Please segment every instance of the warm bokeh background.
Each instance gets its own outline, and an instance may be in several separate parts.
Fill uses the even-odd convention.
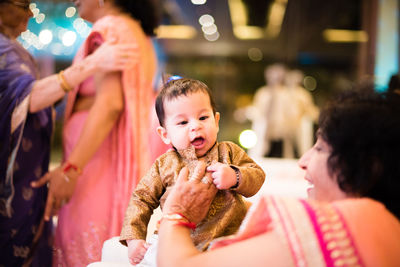
[[[220,140],[230,140],[238,143],[238,135],[244,130],[250,128],[251,122],[243,118],[237,110],[250,104],[256,89],[265,84],[264,71],[266,66],[278,62],[285,64],[288,68],[302,70],[305,76],[303,86],[310,91],[316,104],[321,107],[332,94],[350,88],[355,81],[374,82],[380,90],[385,90],[391,75],[398,72],[399,5],[397,0],[239,0],[161,0],[163,17],[162,24],[154,41],[158,54],[160,63],[159,74],[174,74],[198,79],[203,81],[211,87],[215,94],[218,106],[222,115]],[[36,16],[29,22],[29,30],[18,39],[36,58],[43,74],[54,73],[70,64],[76,50],[90,31],[90,25],[79,18],[71,2],[62,0],[53,1],[45,0],[37,0],[32,3],[31,8]],[[60,115],[54,142],[53,159],[59,160],[60,142],[59,134],[61,117]],[[56,109],[62,112],[62,104]]]

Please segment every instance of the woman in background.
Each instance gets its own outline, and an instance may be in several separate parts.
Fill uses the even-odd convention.
[[[83,82],[68,95],[63,134],[64,160],[62,165],[42,178],[40,185],[50,180],[50,190],[48,199],[46,216],[48,217],[61,206],[66,203],[60,210],[56,232],[54,262],[56,266],[85,266],[91,262],[100,260],[102,244],[106,240],[120,233],[123,219],[130,195],[138,182],[150,165],[149,145],[150,119],[153,91],[153,81],[156,69],[156,57],[151,38],[158,23],[156,4],[150,0],[131,1],[119,0],[81,0],[75,2],[80,16],[87,21],[94,23],[92,31],[76,56],[75,65],[92,53],[101,43],[110,39],[115,39],[120,43],[136,44],[139,52],[138,64],[118,72],[104,74],[97,74]]]
[[[32,14],[29,0],[0,0],[0,175],[0,249],[1,253],[0,266],[23,266],[32,264],[34,266],[51,266],[51,223],[44,223],[43,218],[47,193],[47,187],[32,189],[30,183],[40,178],[48,169],[50,149],[50,142],[53,127],[52,104],[63,97],[69,88],[65,87],[64,81],[68,81],[69,86],[74,86],[95,73],[119,70],[124,68],[135,60],[135,45],[115,45],[105,44],[92,55],[79,63],[57,74],[39,80],[39,72],[33,58],[16,40],[21,33],[27,29],[28,21]]]

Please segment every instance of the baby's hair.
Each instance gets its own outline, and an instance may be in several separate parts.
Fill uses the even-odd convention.
[[[194,79],[183,78],[181,79],[170,80],[164,84],[156,99],[155,106],[158,119],[161,126],[164,126],[165,117],[164,102],[165,100],[169,100],[174,99],[180,96],[184,95],[184,96],[201,91],[209,95],[210,102],[214,115],[216,112],[216,107],[215,102],[213,98],[212,93],[208,86],[202,82]]]

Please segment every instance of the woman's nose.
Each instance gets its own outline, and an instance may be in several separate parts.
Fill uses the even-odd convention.
[[[311,149],[310,149],[304,153],[298,161],[298,164],[300,168],[304,170],[306,169],[308,164],[311,151]]]

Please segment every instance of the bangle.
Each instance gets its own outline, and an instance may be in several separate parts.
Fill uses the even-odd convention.
[[[234,189],[238,187],[239,186],[240,176],[240,172],[238,168],[232,165],[229,166],[235,171],[236,179],[236,184],[231,187],[230,188],[230,189]]]
[[[66,92],[68,92],[72,90],[73,89],[66,80],[64,75],[64,71],[60,71],[57,76],[58,81],[61,88]]]
[[[178,221],[175,225],[182,226],[186,227],[194,231],[196,228],[196,224],[191,222]]]
[[[82,170],[77,166],[76,165],[69,162],[66,162],[66,163],[63,169],[63,173],[64,173],[68,172],[68,170],[72,169],[76,171],[79,175],[82,173]]]
[[[196,226],[196,224],[192,222],[189,221],[183,214],[179,213],[173,213],[169,214],[163,215],[161,219],[157,222],[156,229],[158,230],[162,221],[163,220],[165,219],[178,222],[174,225],[178,225],[187,227],[193,230],[195,230]]]

